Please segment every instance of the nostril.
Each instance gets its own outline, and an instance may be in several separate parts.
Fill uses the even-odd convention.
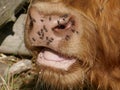
[[[69,15],[68,17],[68,14],[64,14],[66,15],[60,16],[56,15],[58,16],[54,15],[56,16],[52,15],[54,16],[48,16],[50,17],[48,18],[50,22],[51,23],[47,22],[50,24],[48,24],[52,31],[59,32],[59,31],[68,30],[73,27],[75,22],[74,23],[74,18],[71,16]],[[52,19],[50,18],[52,17]]]
[[[59,25],[54,28],[58,29],[65,29],[67,27],[64,25]]]
[[[60,30],[67,30],[73,26],[74,24],[73,20],[70,19],[69,21],[64,23],[60,23],[55,27],[51,30],[57,30],[55,31]]]

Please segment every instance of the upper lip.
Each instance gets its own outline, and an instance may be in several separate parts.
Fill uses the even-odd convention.
[[[64,58],[66,58],[70,59],[75,58],[66,54],[62,54],[60,51],[56,50],[46,47],[40,46],[42,47],[38,47],[37,49],[38,53],[46,51],[50,51]]]

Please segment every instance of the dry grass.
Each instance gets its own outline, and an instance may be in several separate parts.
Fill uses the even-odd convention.
[[[1,79],[3,83],[0,87],[0,90],[33,90],[34,84],[35,86],[36,74],[34,73],[30,70],[30,71],[25,72],[18,75],[16,75],[12,77],[9,75],[8,74],[5,78],[1,76],[0,75],[0,79]]]
[[[20,84],[20,80],[21,80],[19,75],[17,76],[13,76],[15,77],[8,75],[5,77],[5,78],[1,76],[0,77],[3,83],[2,84],[0,87],[1,89],[0,90],[19,90],[20,86],[22,83],[22,81]],[[17,81],[17,82],[16,83],[16,81]]]
[[[36,77],[37,77],[35,72],[35,68],[33,68],[32,69],[21,73],[17,75],[12,76],[9,74],[7,74],[4,78],[3,75],[0,75],[0,82],[2,81],[2,84],[0,83],[0,90],[33,90],[34,84],[35,86]],[[0,62],[8,65],[9,66],[10,66],[17,62],[21,60],[21,59],[16,57],[12,55],[13,56],[7,56],[3,54],[0,54]],[[32,66],[34,67],[34,65]]]

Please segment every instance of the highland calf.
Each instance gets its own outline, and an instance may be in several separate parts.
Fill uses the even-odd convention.
[[[29,7],[28,12],[25,29],[25,40],[26,46],[32,53],[36,63],[37,70],[39,74],[38,81],[36,85],[36,90],[87,90],[120,90],[120,0],[32,0]]]

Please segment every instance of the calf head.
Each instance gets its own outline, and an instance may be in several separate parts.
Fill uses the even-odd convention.
[[[120,65],[119,67],[120,61],[119,51],[120,39],[120,25],[117,24],[120,23],[120,1],[118,0],[115,1],[111,0],[107,1],[107,0],[69,0],[32,0],[29,8],[26,22],[25,35],[25,40],[26,46],[32,53],[35,59],[37,70],[39,74],[38,77],[37,90],[79,90],[85,87],[93,88],[92,87],[104,90],[105,89],[109,89],[120,90]]]

